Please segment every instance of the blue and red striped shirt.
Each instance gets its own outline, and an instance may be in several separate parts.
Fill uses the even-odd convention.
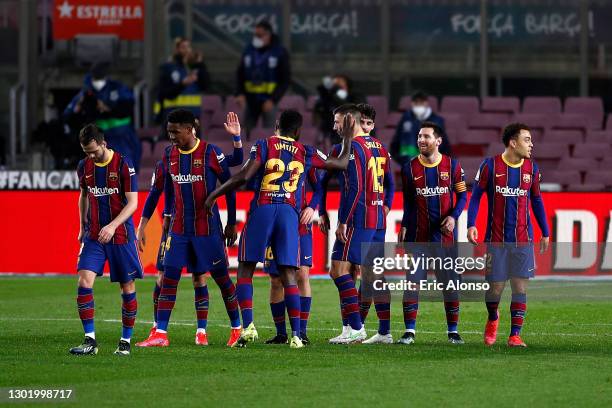
[[[81,189],[87,192],[88,206],[87,223],[85,227],[87,238],[97,240],[101,229],[115,219],[127,204],[126,192],[137,192],[137,177],[133,166],[127,157],[123,157],[120,153],[111,151],[111,158],[105,163],[96,163],[90,158],[86,158],[80,161],[77,168],[77,172]],[[132,217],[129,217],[127,221],[117,228],[110,244],[124,244],[135,240],[135,235]]]
[[[196,146],[187,151],[183,151],[176,146],[169,146],[163,156],[163,167],[166,172],[164,192],[167,202],[166,209],[172,209],[172,225],[170,230],[174,233],[186,235],[209,235],[221,231],[220,217],[216,203],[212,209],[213,215],[209,216],[204,209],[204,203],[209,193],[215,189],[218,181],[222,183],[230,179],[230,174],[226,159],[220,148],[197,138]],[[235,224],[236,209],[235,192],[230,192],[226,196],[228,211],[228,224]]]
[[[302,208],[304,196],[304,178],[311,168],[324,168],[327,157],[317,149],[311,146],[307,146],[291,138],[280,136],[272,136],[266,139],[260,139],[253,146],[250,153],[250,159],[262,163],[254,178],[253,183],[255,194],[251,203],[251,210],[258,206],[270,204],[290,204],[297,212]]]
[[[536,164],[529,158],[516,165],[508,163],[502,154],[485,159],[477,173],[468,212],[468,227],[474,226],[482,194],[486,192],[488,199],[488,215],[485,242],[509,242],[529,242],[533,240],[533,232],[529,208],[530,200],[537,221],[544,237],[549,235],[548,226],[540,189],[541,174]]]
[[[450,215],[457,220],[465,207],[467,196],[464,173],[459,163],[455,160],[445,155],[441,155],[440,159],[435,163],[430,164],[423,161],[419,155],[402,166],[404,213],[401,226],[407,228],[405,240],[409,242],[455,242],[457,238],[457,228],[451,233],[441,232],[441,222]]]

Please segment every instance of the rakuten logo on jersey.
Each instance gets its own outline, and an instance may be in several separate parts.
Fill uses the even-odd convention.
[[[528,191],[524,189],[518,188],[520,187],[512,188],[507,186],[503,186],[503,187],[498,185],[495,189],[495,192],[501,194],[506,197],[515,197],[526,196],[528,193]]]
[[[96,197],[106,196],[114,194],[119,194],[119,188],[115,187],[116,188],[103,187],[103,188],[95,186],[95,187],[88,186],[87,188],[89,193],[93,194]]]
[[[420,195],[425,197],[438,196],[449,193],[449,189],[447,186],[443,187],[438,186],[434,187],[432,187],[426,186],[428,187],[420,188],[416,188],[416,191],[417,195]]]
[[[201,175],[185,174],[187,175],[181,174],[172,174],[172,179],[173,181],[178,183],[179,184],[191,183],[199,181],[203,181],[203,176]]]

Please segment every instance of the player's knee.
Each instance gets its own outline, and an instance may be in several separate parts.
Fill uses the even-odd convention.
[[[196,275],[195,273],[192,277],[192,279],[194,287],[202,287],[206,286],[206,277],[204,273]]]
[[[271,276],[270,282],[272,291],[273,290],[280,290],[283,288],[283,284],[281,278],[278,276]]]
[[[90,271],[80,270],[79,273],[78,282],[78,286],[84,288],[91,288],[93,287],[96,275],[92,272]]]
[[[133,281],[129,281],[131,282],[120,283],[122,293],[127,294],[135,292],[135,282]]]

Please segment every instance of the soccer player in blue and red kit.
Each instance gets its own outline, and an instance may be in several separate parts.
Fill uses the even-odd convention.
[[[182,268],[186,266],[188,271],[195,275],[203,275],[209,271],[221,290],[232,328],[228,345],[233,345],[239,337],[241,330],[238,305],[235,295],[235,288],[229,276],[227,265],[227,259],[224,236],[229,246],[236,240],[235,213],[235,193],[227,193],[228,221],[223,234],[218,207],[214,207],[210,214],[205,211],[204,202],[209,192],[216,184],[218,180],[225,181],[230,176],[225,157],[219,148],[196,137],[196,119],[190,111],[180,109],[171,112],[167,118],[167,130],[173,146],[169,147],[164,154],[163,165],[167,172],[164,191],[166,199],[173,206],[170,231],[166,243],[164,258],[164,273],[158,302],[157,319],[157,329],[146,340],[136,345],[144,347],[169,346],[167,331],[170,316],[176,300],[176,293]],[[203,284],[196,289],[196,310],[199,328],[206,329],[208,306],[208,288],[204,279]],[[206,332],[198,344],[204,345],[208,344]]]
[[[163,165],[163,161],[159,160],[156,164],[152,178],[151,187],[143,208],[142,215],[136,234],[139,250],[143,253],[146,242],[145,230],[149,220],[154,212],[165,186],[165,177],[167,172]],[[162,233],[157,259],[156,266],[158,273],[153,292],[153,315],[154,321],[149,336],[157,329],[157,309],[163,274],[163,258],[165,251],[165,247],[172,214],[168,208],[164,208],[163,214]],[[207,344],[206,328],[208,310],[204,308],[205,304],[199,296],[202,287],[206,286],[205,275],[192,275],[194,285],[196,314],[198,326],[195,341],[198,346]],[[232,135],[234,148],[233,153],[225,157],[229,167],[233,167],[242,164],[243,158],[243,151],[240,133],[240,125],[238,117],[234,112],[229,112],[224,126],[227,132]],[[198,128],[195,133],[199,133]]]
[[[341,194],[338,225],[332,253],[332,264],[330,275],[334,280],[340,293],[343,322],[343,332],[329,341],[333,344],[346,344],[362,342],[367,337],[359,308],[359,295],[354,298],[347,295],[346,288],[354,288],[355,282],[351,272],[362,264],[362,245],[372,243],[384,244],[386,232],[386,217],[392,204],[394,188],[390,156],[381,142],[364,131],[362,127],[368,125],[367,117],[373,122],[375,111],[366,105],[354,105],[348,104],[341,106],[334,111],[334,127],[339,133],[343,131],[343,120],[346,115],[351,115],[359,118],[357,134],[352,143],[349,164],[346,170],[337,173]],[[386,291],[379,291],[373,296],[379,322],[378,332],[365,342],[369,344],[382,343],[389,344],[393,342],[390,330],[390,293]],[[331,174],[326,174],[323,178],[322,183],[325,189]],[[330,157],[336,156],[339,151],[339,145],[333,147]],[[369,309],[370,299],[363,299]],[[366,296],[362,290],[362,298]]]
[[[265,260],[266,247],[270,245],[278,267],[280,278],[283,283],[285,302],[292,330],[290,344],[291,349],[304,347],[300,337],[300,298],[296,280],[297,269],[300,264],[298,220],[304,178],[311,167],[329,169],[344,169],[348,163],[350,143],[354,135],[356,119],[348,115],[345,119],[346,124],[342,151],[338,158],[329,159],[321,152],[310,146],[305,146],[298,141],[302,124],[302,116],[298,111],[286,110],[280,116],[277,127],[280,135],[258,140],[251,150],[250,157],[243,169],[210,195],[206,204],[207,208],[211,208],[216,198],[243,185],[252,177],[256,178],[255,191],[247,221],[241,236],[239,248],[239,262],[237,292],[245,328],[237,345],[242,346],[258,337],[253,321],[252,302],[253,294],[252,277],[257,263]],[[356,298],[354,285],[352,289]]]
[[[481,197],[485,192],[488,199],[488,211],[486,235],[488,264],[486,279],[491,285],[485,297],[488,314],[484,335],[485,345],[492,345],[496,341],[499,318],[498,311],[499,302],[507,280],[510,280],[512,294],[510,307],[511,323],[510,335],[507,344],[511,347],[527,347],[520,335],[526,311],[526,291],[529,278],[535,275],[535,257],[533,245],[533,231],[529,208],[529,202],[542,234],[540,245],[540,252],[547,251],[549,243],[549,231],[545,209],[540,190],[541,175],[537,165],[531,158],[533,146],[529,126],[519,123],[512,123],[503,129],[503,142],[506,150],[501,154],[484,160],[476,176],[468,211],[468,240],[474,244],[478,242],[478,233],[475,223]]]
[[[405,164],[402,169],[404,208],[401,231],[398,237],[398,242],[425,243],[440,243],[440,247],[425,244],[421,249],[430,256],[437,256],[441,258],[458,256],[454,244],[457,240],[456,222],[466,206],[467,196],[464,173],[458,161],[440,153],[439,148],[442,142],[443,130],[434,122],[422,122],[417,141],[420,154]],[[455,290],[444,290],[443,294],[447,325],[448,341],[453,344],[464,344],[458,332],[459,306],[459,292]],[[403,302],[404,323],[406,331],[397,342],[401,344],[412,344],[415,338],[416,322],[418,307],[418,289],[413,291],[405,290]],[[435,270],[436,280],[446,285],[449,281],[459,282],[460,276],[453,271]],[[419,281],[427,280],[427,269],[420,268],[409,276],[409,280],[419,285]],[[418,244],[412,250],[419,249]]]
[[[70,353],[78,355],[97,354],[98,349],[94,330],[94,302],[93,287],[96,276],[102,276],[105,263],[109,264],[111,282],[119,282],[122,294],[122,334],[115,355],[130,355],[130,342],[137,311],[137,304],[134,279],[142,278],[143,272],[136,245],[132,216],[137,207],[137,178],[131,162],[120,154],[108,149],[102,133],[94,124],[88,124],[82,129],[79,136],[80,144],[87,157],[79,162],[77,171],[81,190],[79,200],[80,231],[78,238],[81,244],[77,268],[79,276],[77,302],[79,314],[85,334],[84,342],[80,345],[70,349]]]

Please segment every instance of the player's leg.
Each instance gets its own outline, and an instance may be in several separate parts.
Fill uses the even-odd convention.
[[[300,293],[300,337],[305,345],[311,344],[307,334],[307,327],[310,315],[310,311],[312,302],[312,295],[309,276],[310,272],[310,266],[302,265],[299,269],[297,275],[297,283]]]
[[[393,340],[390,329],[390,304],[391,296],[390,292],[386,287],[380,290],[374,290],[373,284],[375,279],[381,280],[385,283],[385,278],[384,274],[375,278],[369,269],[365,268],[361,270],[362,274],[362,285],[365,289],[362,293],[362,302],[367,301],[368,296],[373,300],[379,324],[378,331],[370,338],[363,343],[366,344],[392,344]],[[384,257],[385,229],[380,229],[375,231],[372,237],[369,241],[365,241],[365,245],[362,244],[362,249],[367,251],[364,258],[364,265],[371,265],[374,259]]]
[[[124,356],[130,355],[130,344],[137,313],[137,302],[135,284],[134,280],[133,280],[120,284],[122,300],[122,334],[117,348],[114,354]]]
[[[494,344],[496,341],[499,322],[499,315],[498,311],[499,305],[508,276],[508,251],[503,245],[493,244],[489,244],[487,250],[487,257],[486,280],[489,285],[489,289],[485,293],[485,299],[488,316],[484,333],[484,343],[489,346]]]
[[[528,278],[511,277],[510,282],[512,291],[512,295],[510,307],[511,321],[511,326],[510,335],[508,341],[508,345],[514,347],[526,347],[526,344],[521,339],[520,335],[526,313],[527,305],[527,297],[526,293],[528,282]]]
[[[272,272],[268,266],[266,270],[270,275],[270,307],[276,331],[275,336],[264,343],[268,344],[285,344],[288,342],[288,338],[286,328],[285,315],[286,307],[284,297],[284,289],[282,281],[278,273],[278,269],[275,265]],[[266,262],[267,265],[268,260]]]
[[[207,332],[206,334],[209,305],[209,295],[205,272],[192,274],[192,279],[194,290],[194,305],[196,314],[197,324],[195,339],[195,345],[208,346]]]
[[[449,343],[459,345],[465,343],[459,333],[458,328],[460,308],[460,294],[458,290],[450,289],[442,290],[447,327],[447,335]],[[441,269],[436,271],[436,280],[442,283],[447,289],[452,284],[455,288],[459,286],[462,280],[462,275],[455,272],[455,270]],[[455,259],[459,256],[456,247],[436,247],[435,249],[438,257],[442,259],[450,258]]]
[[[230,334],[227,345],[231,347],[235,344],[241,335],[242,329],[240,318],[240,314],[239,305],[236,292],[236,288],[229,274],[226,262],[221,262],[218,267],[211,270],[211,276],[215,281],[220,290],[230,323]]]
[[[290,348],[300,348],[304,347],[300,337],[300,295],[297,283],[297,269],[293,266],[278,266],[279,272],[284,291],[284,298],[291,329],[291,333]]]
[[[244,347],[248,342],[256,340],[258,338],[258,334],[253,322],[253,312],[252,308],[253,296],[253,276],[256,266],[256,262],[241,261],[238,268],[237,277],[236,293],[242,317],[242,322],[243,330],[240,338],[235,344],[235,346]]]
[[[160,245],[158,250],[156,266],[157,271],[157,275],[155,284],[152,295],[153,303],[153,325],[150,330],[149,335],[153,334],[157,326],[157,312],[159,295],[161,290],[161,286],[163,275],[163,260],[164,256],[167,237],[167,234],[162,234]]]
[[[403,314],[403,318],[405,326],[405,331],[401,338],[397,340],[399,344],[409,345],[415,343],[417,317],[419,308],[419,290],[421,281],[427,282],[427,272],[424,268],[420,267],[415,270],[406,272],[406,281],[411,285],[408,289],[404,290],[402,304]],[[411,244],[410,249],[412,253],[422,253],[421,247]]]
[[[84,238],[78,257],[77,268],[78,273],[77,304],[78,313],[81,320],[85,336],[83,343],[70,349],[70,354],[83,355],[89,354],[92,355],[97,354],[98,349],[95,334],[95,327],[94,323],[95,309],[93,288],[96,276],[102,275],[106,257],[102,244],[96,241]]]
[[[344,344],[348,342],[360,342],[365,338],[365,334],[359,313],[358,298],[358,294],[353,280],[350,274],[351,263],[347,261],[332,260],[332,266],[330,270],[330,274],[338,290],[341,300],[342,307],[347,317],[350,328],[350,332],[343,336],[339,336],[329,340],[333,344]]]

